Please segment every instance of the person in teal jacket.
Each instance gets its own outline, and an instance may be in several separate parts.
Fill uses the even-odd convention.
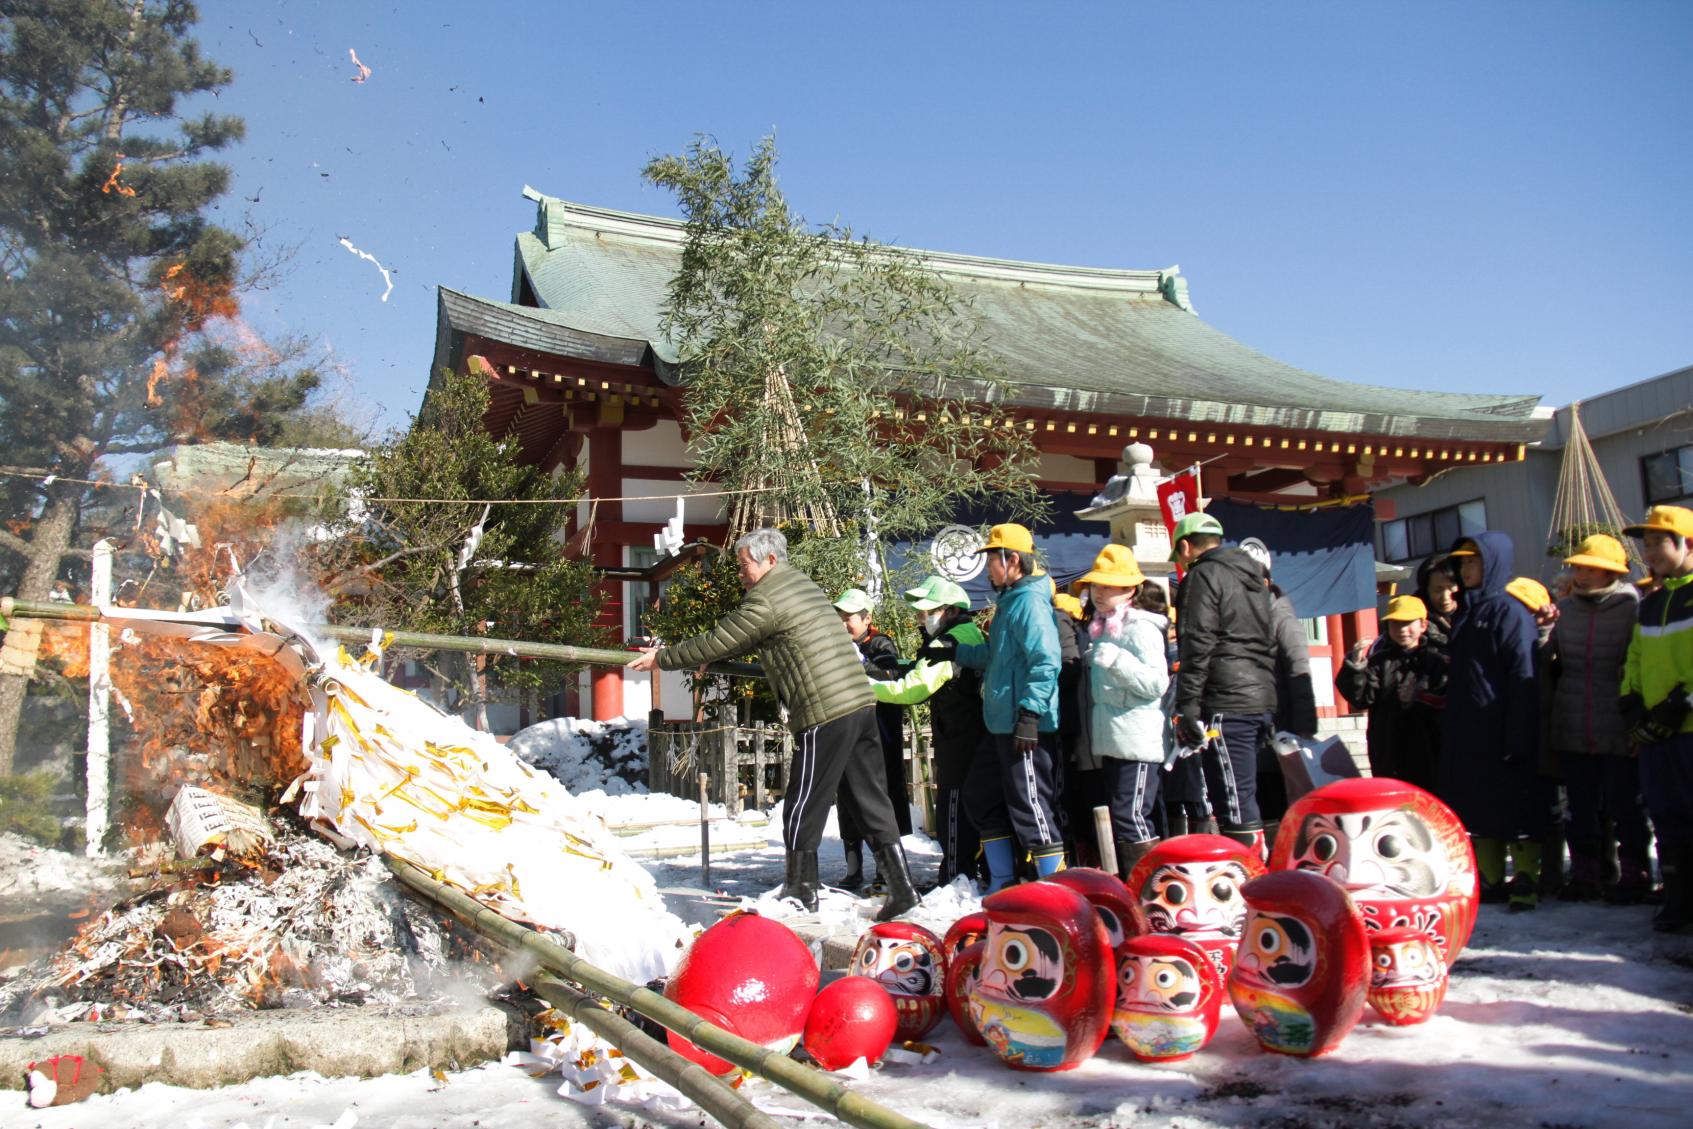
[[[1013,833],[1033,858],[1038,875],[1045,877],[1063,868],[1064,836],[1056,800],[1059,747],[1058,685],[1060,644],[1048,577],[1037,573],[1032,534],[1020,524],[995,525],[980,552],[985,554],[988,578],[998,594],[986,644],[957,644],[954,655],[962,666],[983,672],[983,718],[994,756],[977,758],[964,785],[966,812],[979,831],[990,874],[989,892],[1007,887],[1016,879]]]

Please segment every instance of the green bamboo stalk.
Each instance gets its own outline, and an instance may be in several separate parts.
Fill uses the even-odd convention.
[[[622,1017],[604,1008],[600,1003],[550,975],[528,977],[525,982],[552,1005],[586,1025],[622,1051],[625,1056],[688,1097],[707,1114],[731,1129],[780,1129],[776,1120],[753,1106],[721,1080],[696,1063],[690,1062]]]
[[[854,1093],[850,1088],[790,1058],[717,1027],[661,995],[610,974],[577,956],[564,946],[506,918],[406,861],[385,855],[384,861],[403,883],[474,930],[508,947],[530,953],[540,966],[595,993],[641,1013],[707,1051],[780,1086],[861,1129],[928,1129],[921,1123]]]
[[[374,630],[382,630],[388,639],[387,646],[452,651],[498,656],[530,657],[589,665],[621,667],[634,657],[631,652],[609,648],[594,648],[487,637],[468,637],[323,624],[304,624],[300,629],[315,636],[353,644],[368,643]],[[87,605],[21,600],[0,596],[0,619],[20,618],[93,623],[104,618],[98,608]],[[756,664],[733,662],[712,663],[706,668],[714,673],[743,677],[763,678],[762,668]]]

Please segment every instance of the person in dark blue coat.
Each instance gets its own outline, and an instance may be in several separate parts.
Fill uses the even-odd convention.
[[[1513,909],[1531,909],[1537,901],[1541,825],[1546,821],[1537,772],[1539,740],[1539,701],[1535,662],[1539,632],[1532,612],[1505,589],[1511,579],[1514,550],[1509,536],[1496,530],[1458,540],[1446,558],[1462,589],[1449,646],[1450,667],[1441,768],[1441,797],[1453,808],[1473,838],[1485,901],[1511,901]],[[1507,849],[1515,871],[1508,893],[1504,881]]]

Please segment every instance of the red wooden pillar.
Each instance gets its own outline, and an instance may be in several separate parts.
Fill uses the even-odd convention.
[[[1326,617],[1327,632],[1329,643],[1331,671],[1331,678],[1338,681],[1338,676],[1343,665],[1347,651],[1353,640],[1346,636],[1347,615],[1335,614]]]
[[[595,499],[614,499],[622,496],[622,434],[618,428],[601,426],[589,432],[589,459],[588,492]],[[623,670],[615,668],[595,667],[591,676],[593,719],[605,721],[624,714]],[[600,623],[615,632],[614,638],[621,640],[623,629],[623,584],[619,581],[601,581],[599,590],[603,598]],[[591,560],[595,565],[609,567],[622,566],[622,545],[614,538],[596,534],[592,536]],[[601,501],[595,516],[596,522],[621,523],[623,518],[622,502]]]

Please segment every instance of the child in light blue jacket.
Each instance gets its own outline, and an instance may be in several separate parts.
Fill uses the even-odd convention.
[[[1082,580],[1090,586],[1095,614],[1088,627],[1092,642],[1088,657],[1089,731],[1094,754],[1100,759],[1111,817],[1120,873],[1125,877],[1158,840],[1152,822],[1164,753],[1165,717],[1160,703],[1169,682],[1163,619],[1135,606],[1134,596],[1145,580],[1130,550],[1120,545],[1107,545]]]

